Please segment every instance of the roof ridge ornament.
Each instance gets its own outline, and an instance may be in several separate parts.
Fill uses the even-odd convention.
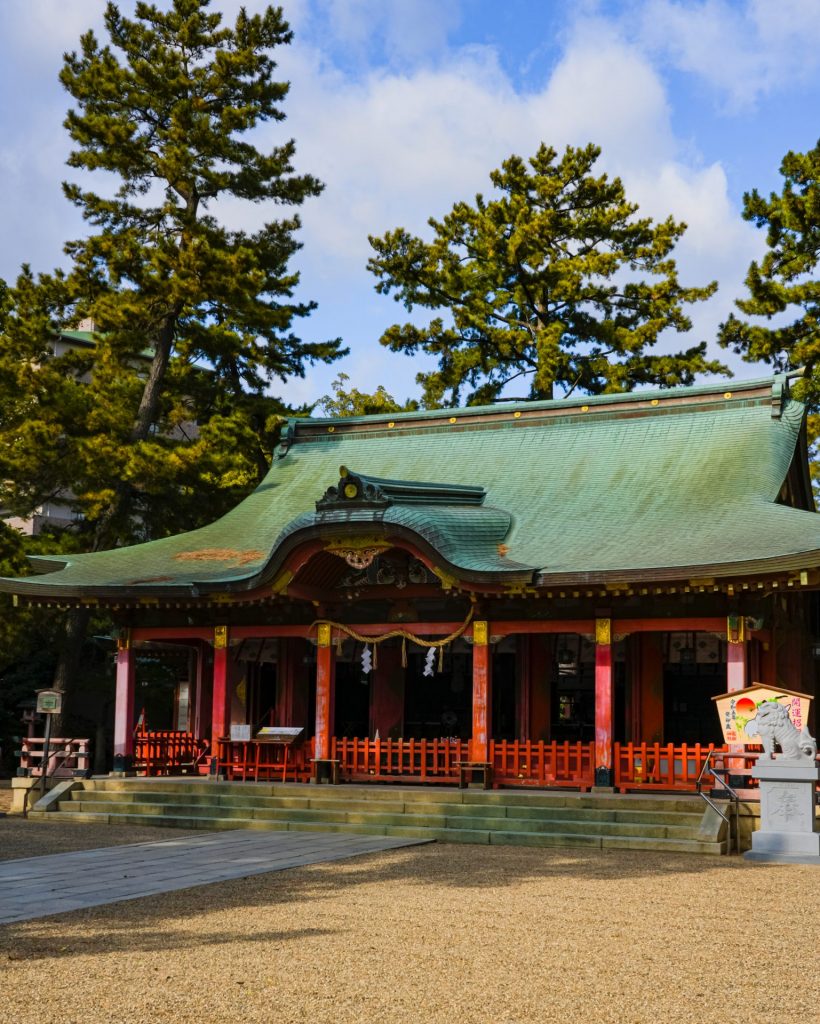
[[[772,418],[780,418],[784,408],[791,395],[789,384],[790,380],[802,379],[806,373],[805,367],[801,367],[775,375],[772,384]]]
[[[347,466],[341,466],[339,470],[340,478],[337,484],[328,488],[322,498],[315,503],[318,512],[333,510],[357,508],[386,508],[391,505],[426,505],[481,506],[486,498],[486,490],[480,486],[385,479],[352,472]]]

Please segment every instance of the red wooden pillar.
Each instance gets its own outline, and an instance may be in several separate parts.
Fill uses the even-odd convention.
[[[611,636],[611,619],[597,619],[596,623],[595,690],[595,785],[601,787],[610,787],[612,783],[613,682]]]
[[[331,626],[323,622],[318,628],[317,666],[316,683],[315,738],[314,757],[318,759],[328,759],[331,755],[331,738],[332,734],[335,661],[331,644]]]
[[[473,624],[473,724],[470,751],[471,760],[481,762],[489,762],[489,746],[491,735],[491,712],[492,706],[491,683],[491,660],[488,631],[488,622],[476,620]]]
[[[745,627],[743,618],[731,616],[727,621],[727,692],[732,692],[744,689],[747,684],[748,643],[745,637]],[[736,786],[744,785],[745,781],[742,775],[729,775],[730,784]],[[728,743],[729,750],[733,752],[744,752],[744,743]],[[734,766],[741,770],[744,766],[744,761],[732,761],[728,762],[730,769]],[[734,628],[736,621],[740,623],[739,628]]]
[[[212,711],[212,750],[215,755],[218,751],[218,740],[229,734],[231,719],[231,695],[229,683],[228,640],[228,626],[215,626],[213,646],[214,652],[213,668]]]
[[[116,668],[116,679],[113,770],[122,773],[130,768],[134,751],[134,711],[135,689],[135,657],[130,638],[130,631],[126,630],[118,641]]]
[[[737,691],[745,688],[747,684],[747,672],[748,644],[744,638],[735,642],[729,641],[727,645],[727,692]]]

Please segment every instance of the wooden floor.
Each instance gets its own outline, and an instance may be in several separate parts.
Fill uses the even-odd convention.
[[[427,840],[345,834],[235,831],[8,861],[0,863],[0,925],[242,877],[423,843]]]

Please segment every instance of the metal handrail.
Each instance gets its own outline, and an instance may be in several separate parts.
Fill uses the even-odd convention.
[[[707,771],[727,792],[729,800],[732,806],[734,821],[734,843],[736,851],[740,855],[739,796],[727,781],[722,777],[711,763],[712,756],[719,754],[724,757],[731,754],[731,752],[711,750],[707,753],[696,782],[696,790],[698,794],[721,818],[727,826],[730,853],[732,845],[732,821],[702,789],[702,783],[704,775]]]

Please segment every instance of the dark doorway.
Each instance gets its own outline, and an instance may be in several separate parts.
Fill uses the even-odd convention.
[[[335,673],[335,697],[334,736],[348,738],[365,737],[369,736],[370,698],[370,677],[362,673],[360,661],[356,659],[350,661],[337,661]]]
[[[492,705],[491,738],[501,740],[513,740],[517,738],[516,664],[515,637],[506,638],[494,651],[492,659]]]
[[[722,731],[712,698],[726,690],[725,666],[693,666],[695,672],[667,666],[664,675],[664,737],[666,742],[693,744],[723,743]]]
[[[436,651],[432,675],[424,675],[427,654],[408,650],[408,662],[405,679],[405,737],[416,739],[436,739],[444,737],[469,739],[472,727],[472,657],[470,652],[446,653],[442,671],[438,672],[438,655]]]
[[[712,697],[725,692],[726,686],[725,644],[710,633],[666,633],[664,652],[664,740],[669,743],[723,743],[722,732]]]

